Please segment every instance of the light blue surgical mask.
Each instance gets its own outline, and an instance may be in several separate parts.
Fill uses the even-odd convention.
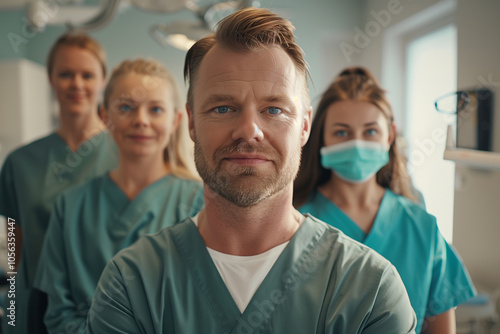
[[[352,140],[325,147],[320,148],[322,166],[327,169],[333,170],[337,176],[346,181],[353,183],[362,183],[368,180],[389,162],[389,149],[388,145],[377,142],[358,140]]]

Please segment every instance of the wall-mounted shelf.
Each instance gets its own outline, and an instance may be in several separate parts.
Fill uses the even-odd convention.
[[[451,126],[448,126],[447,137],[447,143],[443,159],[453,161],[458,164],[465,165],[476,168],[491,170],[500,170],[500,153],[476,150],[472,149],[462,148],[457,148],[454,141]]]
[[[480,151],[471,149],[453,148],[446,148],[444,155],[444,159],[453,161],[458,164],[463,164],[472,167],[487,169],[496,169],[500,170],[500,153]]]

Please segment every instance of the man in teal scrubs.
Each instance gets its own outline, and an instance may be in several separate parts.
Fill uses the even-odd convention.
[[[307,67],[300,49],[295,42],[291,23],[264,9],[247,8],[230,15],[219,24],[216,34],[203,38],[192,47],[186,56],[185,75],[189,79],[188,104],[190,134],[195,143],[195,158],[198,171],[204,182],[205,209],[197,215],[152,236],[146,236],[114,257],[103,272],[87,318],[87,333],[414,333],[416,319],[403,284],[394,267],[386,260],[368,248],[348,238],[336,229],[310,216],[303,216],[292,207],[293,182],[299,167],[301,149],[308,139],[311,121],[311,111],[307,82]]]

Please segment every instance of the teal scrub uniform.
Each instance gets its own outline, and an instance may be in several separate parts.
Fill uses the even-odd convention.
[[[44,321],[50,333],[65,333],[70,329],[69,333],[82,333],[85,326],[86,316],[101,273],[108,261],[120,250],[132,244],[144,234],[157,232],[164,227],[169,226],[197,213],[203,208],[202,182],[182,179],[172,175],[168,175],[150,185],[131,201],[106,173],[86,184],[68,191],[56,200],[39,264],[34,286],[48,294],[48,306]]]
[[[53,205],[56,196],[71,187],[82,183],[113,168],[117,165],[118,160],[116,147],[111,136],[108,132],[101,132],[81,144],[77,150],[73,152],[61,137],[54,133],[20,148],[8,155],[0,173],[0,215],[14,219],[22,229],[22,242],[21,259],[17,269],[15,298],[6,298],[6,304],[15,299],[16,313],[16,326],[6,326],[6,321],[3,322],[4,333],[27,333],[27,303],[34,279],[38,261]]]
[[[307,217],[278,258],[242,314],[238,308],[212,260],[195,224],[190,219],[171,227],[163,229],[155,235],[145,237],[130,247],[122,251],[109,262],[100,279],[87,320],[87,334],[138,333],[265,333],[272,334],[309,333],[356,333],[391,334],[414,333],[416,319],[403,284],[395,268],[385,259],[369,248],[348,238],[340,231],[312,217]]]
[[[299,208],[299,212],[311,214],[341,230],[347,235],[373,249],[390,261],[397,269],[406,287],[412,305],[417,316],[418,322],[416,332],[420,333],[425,317],[438,315],[460,304],[475,295],[475,288],[462,261],[456,251],[446,241],[439,232],[435,217],[426,212],[419,204],[413,202],[386,189],[372,228],[368,235],[333,203],[317,191],[311,194],[306,204]]]

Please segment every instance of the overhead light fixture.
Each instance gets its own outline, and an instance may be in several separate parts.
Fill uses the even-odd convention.
[[[27,11],[28,20],[35,31],[43,31],[46,25],[65,25],[71,30],[91,31],[99,29],[110,23],[117,13],[123,9],[132,6],[151,12],[170,13],[179,11],[186,8],[196,14],[197,21],[179,21],[169,24],[158,24],[150,28],[150,34],[154,40],[164,47],[173,46],[182,50],[188,50],[196,41],[212,32],[218,22],[227,16],[242,8],[251,7],[260,7],[260,2],[253,0],[243,0],[221,1],[202,7],[197,5],[198,0],[100,0],[101,4],[93,7],[78,5],[82,0],[66,0],[65,5],[61,5],[50,15],[45,15],[43,10],[47,5],[45,0],[29,0]]]
[[[167,38],[167,42],[172,45],[180,49],[184,49],[188,50],[195,42],[195,40],[189,39],[186,35],[182,34],[170,34]]]
[[[71,30],[91,31],[99,29],[109,24],[120,10],[133,6],[146,11],[158,13],[169,13],[176,12],[191,6],[197,6],[193,3],[199,0],[100,0],[100,5],[94,6],[87,6],[81,5],[82,0],[65,0],[63,4],[59,3],[57,4],[52,0],[29,0],[26,13],[26,17],[30,23],[31,27],[35,31],[43,31],[46,25],[65,25]]]
[[[197,21],[188,21],[184,20],[174,22],[170,24],[158,24],[150,28],[150,36],[161,45],[165,47],[169,46],[173,46],[181,50],[186,51],[198,40],[213,32],[218,22],[227,16],[242,8],[251,7],[260,7],[259,1],[240,0],[219,2],[202,8],[191,2],[186,2],[186,7],[197,15]]]
[[[176,12],[186,8],[188,1],[190,4],[194,0],[127,0],[133,5],[143,10],[152,12],[169,13]]]
[[[102,0],[101,6],[85,6],[79,5],[77,1],[66,1],[65,5],[58,5],[54,3],[50,3],[45,0],[30,0],[26,8],[26,17],[33,30],[39,32],[43,31],[47,25],[66,25],[70,30],[77,29],[85,31],[89,31],[97,29],[109,23],[116,14],[119,8],[120,0]]]
[[[164,47],[173,46],[181,50],[187,51],[196,41],[213,32],[201,21],[192,21],[182,20],[184,21],[179,21],[169,24],[158,24],[150,28],[150,34],[154,40]]]

